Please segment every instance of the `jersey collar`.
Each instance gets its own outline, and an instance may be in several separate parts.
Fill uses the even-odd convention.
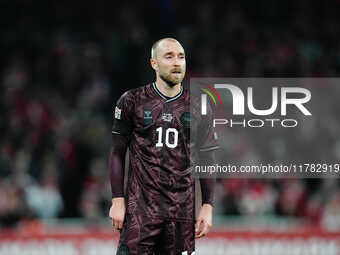
[[[181,89],[179,93],[175,96],[168,99],[160,92],[156,86],[155,82],[153,82],[152,85],[153,88],[157,94],[167,102],[169,102],[173,101],[177,99],[182,95],[183,91],[183,87],[181,84]]]

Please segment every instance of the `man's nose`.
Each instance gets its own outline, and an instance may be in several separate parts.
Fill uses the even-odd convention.
[[[174,59],[174,66],[180,66],[180,58],[176,57]]]

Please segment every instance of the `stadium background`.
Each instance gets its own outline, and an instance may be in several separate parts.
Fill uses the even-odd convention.
[[[111,138],[112,107],[119,96],[125,91],[153,80],[154,74],[149,64],[150,48],[153,42],[163,37],[172,36],[182,42],[187,54],[187,81],[193,77],[338,77],[340,68],[340,38],[338,34],[340,1],[241,1],[198,1],[194,4],[177,1],[130,1],[126,2],[82,1],[43,1],[13,0],[0,3],[0,173],[0,254],[19,254],[18,250],[31,254],[77,254],[71,246],[75,245],[81,254],[112,254],[117,234],[113,233],[107,216],[110,203],[108,160]],[[216,192],[215,225],[210,237],[199,242],[200,254],[248,254],[250,248],[257,254],[340,254],[340,192],[338,179],[255,180],[241,179],[219,180]],[[326,126],[311,130],[306,140],[314,147],[321,140],[332,146],[330,157],[340,157],[339,117],[324,115]],[[257,141],[243,141],[232,157],[241,157]],[[335,91],[326,95],[336,101]],[[335,113],[338,106],[328,105]],[[289,246],[295,253],[286,252]]]

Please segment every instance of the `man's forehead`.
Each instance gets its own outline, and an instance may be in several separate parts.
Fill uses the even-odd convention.
[[[157,48],[158,55],[159,54],[164,54],[168,52],[184,53],[184,50],[180,43],[177,41],[168,40],[164,40],[160,42]]]

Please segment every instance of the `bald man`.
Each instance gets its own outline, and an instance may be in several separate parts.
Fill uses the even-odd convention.
[[[190,161],[190,151],[192,147],[198,148],[202,158],[213,159],[213,151],[218,148],[209,117],[203,117],[198,113],[190,113],[189,103],[190,99],[188,91],[181,84],[185,75],[186,67],[185,51],[180,43],[172,38],[163,38],[152,45],[150,63],[156,74],[156,82],[125,92],[118,101],[114,110],[114,115],[112,131],[112,148],[110,158],[110,173],[112,193],[112,204],[109,215],[112,220],[112,226],[120,232],[120,238],[117,255],[133,254],[189,255],[195,254],[195,238],[206,236],[212,224],[213,198],[215,179],[201,179],[202,205],[199,215],[195,220],[195,183],[191,176]],[[128,147],[130,152],[129,163],[129,171],[127,189],[124,193],[124,176],[125,154]],[[195,144],[190,139],[189,134],[199,137],[199,143]],[[196,109],[200,109],[200,103],[196,102]]]

